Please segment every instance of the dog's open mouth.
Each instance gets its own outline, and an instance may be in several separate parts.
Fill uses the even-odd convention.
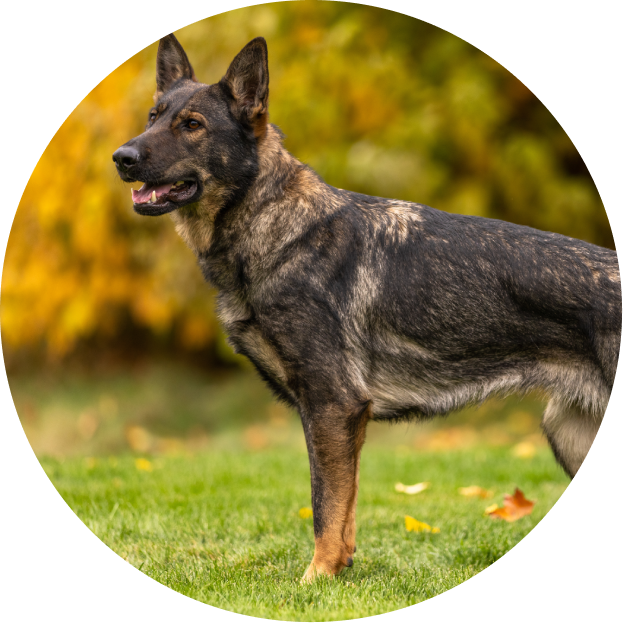
[[[149,215],[156,216],[170,212],[182,206],[191,202],[194,197],[198,194],[198,186],[197,182],[191,181],[176,181],[178,182],[156,185],[158,184],[144,183],[140,189],[136,190],[132,189],[132,199],[134,203],[134,210],[141,215]]]

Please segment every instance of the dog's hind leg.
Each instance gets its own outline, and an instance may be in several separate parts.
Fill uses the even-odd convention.
[[[302,417],[309,455],[312,490],[312,502],[314,521],[315,549],[312,561],[302,579],[303,583],[311,580],[318,574],[335,575],[345,567],[352,565],[355,546],[355,520],[360,454],[365,438],[366,424],[370,417],[368,403],[354,408],[333,405]]]
[[[603,416],[597,416],[588,412],[577,405],[571,405],[557,398],[552,398],[548,404],[543,417],[542,426],[557,461],[572,479],[582,464],[595,438]]]

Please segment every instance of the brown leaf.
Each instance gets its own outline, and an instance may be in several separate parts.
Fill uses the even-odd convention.
[[[494,518],[501,518],[508,522],[513,522],[524,516],[531,514],[535,503],[526,499],[520,489],[516,488],[513,495],[505,495],[504,502],[504,506],[500,508],[495,505],[490,506],[486,509],[485,513]]]

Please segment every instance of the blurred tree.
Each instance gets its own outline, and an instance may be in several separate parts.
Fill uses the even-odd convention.
[[[520,82],[487,55],[443,30],[397,13],[354,4],[301,2],[263,5],[226,13],[191,25],[177,33],[201,81],[212,83],[222,76],[232,58],[249,39],[261,35],[268,40],[271,78],[271,117],[287,135],[286,147],[334,185],[364,193],[416,201],[449,211],[499,218],[559,232],[613,248],[613,240],[604,209],[585,165],[567,135],[536,97]],[[213,349],[228,357],[214,312],[213,295],[203,282],[192,255],[178,239],[168,218],[148,219],[133,214],[128,188],[117,178],[110,155],[120,145],[142,130],[155,86],[155,43],[123,64],[86,97],[59,130],[39,162],[24,193],[11,232],[2,279],[2,338],[7,353],[43,345],[52,356],[62,356],[95,337],[112,346],[133,332],[185,351]]]

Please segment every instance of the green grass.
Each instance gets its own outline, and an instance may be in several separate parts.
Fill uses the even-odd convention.
[[[287,449],[256,452],[211,451],[191,456],[151,457],[153,472],[138,470],[134,455],[92,459],[42,459],[43,466],[64,499],[93,532],[122,557],[154,579],[190,597],[230,611],[274,619],[317,621],[357,618],[399,609],[432,597],[472,577],[506,553],[532,529],[562,494],[568,482],[548,450],[542,448],[530,459],[515,458],[508,448],[477,448],[448,452],[401,452],[375,447],[364,448],[358,511],[358,547],[354,566],[333,580],[322,578],[310,586],[298,584],[313,554],[313,520],[299,518],[298,509],[310,505],[308,463],[304,451]],[[484,507],[493,502],[501,504],[504,493],[511,493],[517,485],[536,503],[533,514],[511,524],[483,516]],[[440,534],[407,533],[404,524],[405,514],[440,528]],[[495,495],[489,500],[463,498],[456,488],[474,484],[494,490]],[[395,482],[411,483],[430,480],[431,488],[414,497],[394,492]]]
[[[277,404],[257,377],[244,371],[217,375],[176,363],[155,363],[91,372],[63,368],[9,375],[12,393],[29,441],[56,487],[80,518],[113,550],[152,578],[188,596],[231,611],[268,618],[311,621],[356,618],[399,609],[441,593],[478,573],[505,553],[533,528],[563,492],[567,481],[545,444],[538,425],[543,406],[537,398],[497,400],[425,423],[393,426],[371,422],[363,455],[355,564],[334,580],[322,578],[309,587],[298,584],[313,554],[313,520],[299,518],[298,509],[310,506],[309,471],[299,416]],[[513,524],[494,521],[483,514],[484,508],[518,487],[536,504],[533,514]],[[467,499],[459,495],[456,488],[475,484],[496,491],[490,500]],[[405,531],[405,514],[441,529],[439,534],[414,534]],[[398,481],[408,484],[430,480],[431,488],[414,497],[394,492]],[[537,453],[531,458],[519,458],[512,446],[522,441]],[[152,472],[137,470],[135,459],[146,455],[153,466]]]

